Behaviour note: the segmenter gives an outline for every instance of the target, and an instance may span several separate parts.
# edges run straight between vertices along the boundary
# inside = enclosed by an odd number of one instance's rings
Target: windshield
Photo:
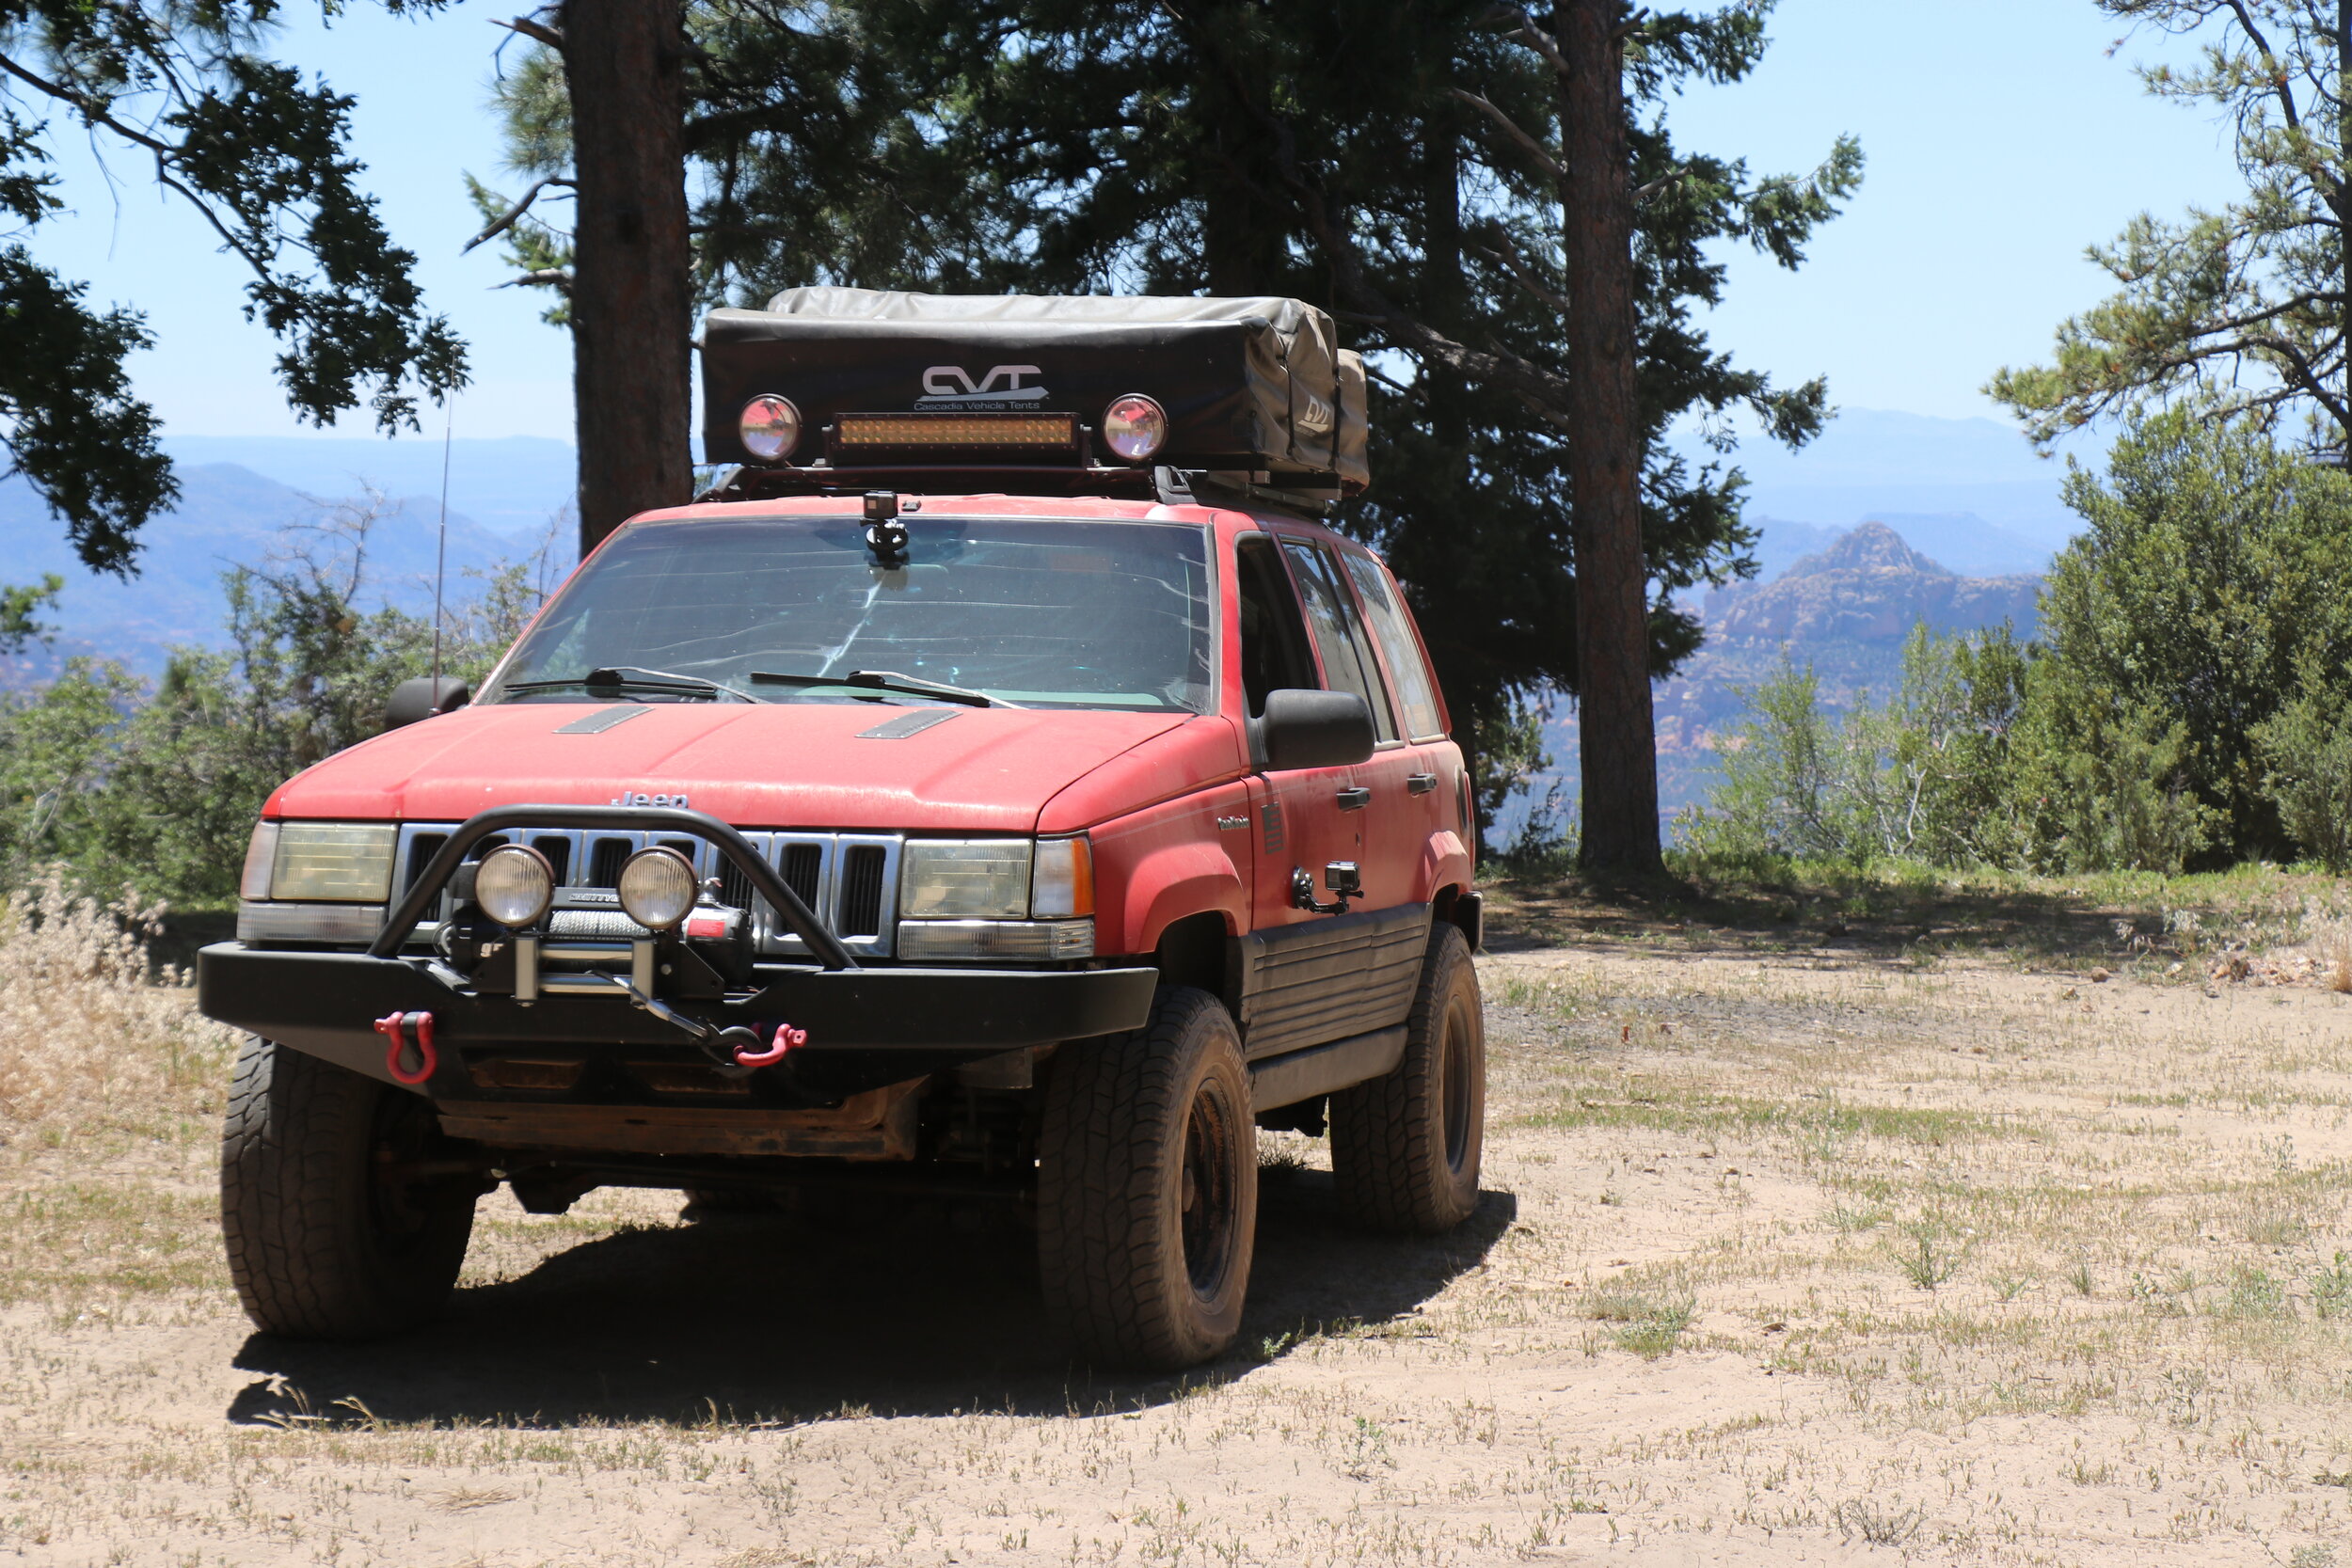
[[[948,687],[1013,705],[1207,712],[1213,707],[1207,536],[1197,525],[939,517],[907,515],[908,562],[885,570],[868,550],[861,518],[724,518],[643,525],[616,539],[559,594],[480,701],[581,701],[616,691],[637,701],[927,701],[922,687]]]

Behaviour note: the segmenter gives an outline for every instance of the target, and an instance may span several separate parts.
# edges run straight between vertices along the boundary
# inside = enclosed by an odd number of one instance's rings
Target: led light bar
[[[900,449],[932,447],[973,448],[1018,448],[1074,450],[1077,436],[1075,417],[1070,414],[991,413],[908,413],[904,414],[841,414],[834,429],[834,445],[841,450]]]

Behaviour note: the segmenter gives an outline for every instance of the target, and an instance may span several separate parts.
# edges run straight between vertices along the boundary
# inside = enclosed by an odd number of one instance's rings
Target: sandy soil
[[[1485,1200],[1470,1227],[1435,1243],[1364,1239],[1335,1226],[1321,1144],[1268,1134],[1264,1216],[1244,1352],[1182,1381],[1102,1380],[1069,1366],[1040,1333],[1023,1239],[982,1216],[919,1212],[845,1237],[759,1215],[685,1224],[667,1196],[599,1193],[559,1220],[487,1201],[459,1300],[442,1325],[382,1347],[326,1350],[251,1336],[227,1292],[210,1221],[204,1105],[0,1148],[0,1560],[61,1564],[1486,1563],[2269,1563],[2328,1568],[2352,1549],[2352,1273],[2344,1200],[2352,1169],[2352,1000],[2315,986],[2038,973],[2011,957],[1792,942],[1688,928],[1569,941],[1482,958],[1495,1064]]]

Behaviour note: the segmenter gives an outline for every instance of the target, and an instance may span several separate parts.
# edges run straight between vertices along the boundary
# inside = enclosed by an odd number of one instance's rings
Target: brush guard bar
[[[493,808],[471,816],[446,840],[394,907],[368,951],[372,958],[395,958],[472,849],[491,835],[538,828],[685,832],[710,842],[740,873],[826,971],[857,970],[853,957],[769,862],[732,826],[705,813],[676,808],[522,804]]]

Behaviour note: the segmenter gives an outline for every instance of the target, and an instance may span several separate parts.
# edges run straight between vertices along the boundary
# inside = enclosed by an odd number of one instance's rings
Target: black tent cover
[[[1169,415],[1170,437],[1152,464],[1218,471],[1264,470],[1276,485],[1361,490],[1368,483],[1365,383],[1361,356],[1339,348],[1329,315],[1293,298],[948,295],[810,286],[779,293],[764,310],[717,309],[706,316],[700,343],[706,404],[705,451],[713,463],[752,463],[737,423],[746,402],[764,393],[787,397],[801,412],[805,434],[791,461],[805,464],[822,450],[816,437],[840,414],[918,411],[1070,413],[1098,430],[1105,408],[1120,396],[1137,392],[1155,399]],[[1097,442],[1097,463],[1120,461]]]

